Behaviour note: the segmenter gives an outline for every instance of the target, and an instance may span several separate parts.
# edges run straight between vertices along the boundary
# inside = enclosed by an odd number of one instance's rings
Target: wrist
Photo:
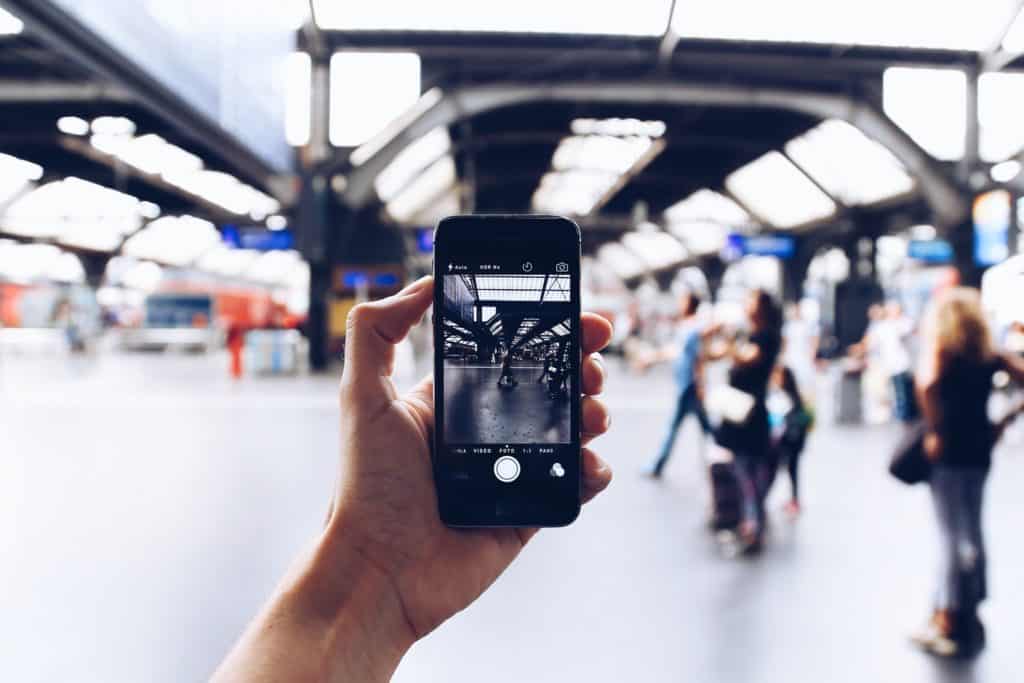
[[[391,578],[369,561],[354,541],[354,537],[331,523],[314,546],[305,569],[296,578],[288,592],[297,609],[318,625],[322,635],[324,680],[388,681],[405,653],[415,641],[415,636],[406,618],[400,597]]]

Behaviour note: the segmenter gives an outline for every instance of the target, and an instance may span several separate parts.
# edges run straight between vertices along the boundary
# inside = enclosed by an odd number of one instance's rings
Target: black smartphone
[[[434,274],[435,420],[433,462],[440,515],[446,525],[464,527],[527,526],[565,526],[578,517],[581,501],[580,400],[580,234],[578,226],[567,218],[548,216],[469,215],[446,218],[437,225],[434,238]]]

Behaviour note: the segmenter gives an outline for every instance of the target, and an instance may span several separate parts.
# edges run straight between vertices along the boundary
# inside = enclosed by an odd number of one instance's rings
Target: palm
[[[428,380],[397,400],[393,386],[386,386],[384,408],[369,420],[356,420],[343,431],[348,441],[362,444],[359,456],[344,464],[348,471],[343,484],[347,511],[360,531],[368,558],[395,582],[408,618],[418,638],[477,598],[516,556],[532,532],[518,529],[449,529],[439,520],[429,448],[434,421],[432,385]],[[343,453],[357,453],[353,449],[343,446]],[[368,453],[364,444],[373,444]]]

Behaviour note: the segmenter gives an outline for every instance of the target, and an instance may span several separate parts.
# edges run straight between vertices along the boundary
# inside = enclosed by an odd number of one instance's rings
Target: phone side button
[[[500,481],[506,483],[510,483],[516,480],[520,476],[521,468],[519,461],[515,458],[511,456],[504,456],[496,460],[493,469],[495,477]]]

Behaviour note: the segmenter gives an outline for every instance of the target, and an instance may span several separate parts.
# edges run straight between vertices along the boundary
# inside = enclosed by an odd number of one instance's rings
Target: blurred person
[[[816,364],[818,355],[820,334],[817,325],[805,316],[799,303],[789,303],[786,308],[786,320],[783,330],[784,345],[783,356],[785,365],[796,376],[794,381],[799,380],[799,385],[807,397],[813,398],[816,381]]]
[[[914,379],[912,371],[912,361],[908,343],[909,337],[914,333],[914,323],[903,312],[901,305],[897,302],[891,302],[885,305],[874,305],[869,308],[869,325],[864,337],[852,350],[856,354],[876,359],[888,380],[893,401],[893,416],[898,420],[905,423],[916,419],[918,412],[914,388]]]
[[[928,626],[912,639],[928,652],[945,657],[972,655],[984,646],[985,632],[976,610],[987,595],[986,550],[982,526],[983,496],[993,448],[1001,432],[989,419],[988,406],[995,372],[1004,369],[1017,384],[1024,383],[1024,361],[1015,355],[998,353],[994,348],[977,290],[957,287],[942,293],[927,313],[924,331],[924,347],[917,370],[917,390],[926,430],[923,443],[925,455],[932,464],[929,482],[940,539],[941,567],[934,611]]]
[[[749,396],[754,404],[745,419],[740,423],[724,420],[715,432],[715,443],[727,454],[721,460],[730,460],[741,498],[741,520],[738,530],[746,551],[758,551],[762,545],[765,520],[764,507],[764,486],[760,482],[765,469],[769,466],[771,437],[766,400],[769,381],[782,347],[782,311],[779,305],[767,291],[758,289],[750,293],[745,310],[750,334],[744,339],[730,341],[708,356],[712,359],[726,358],[732,362],[728,377],[728,386]]]
[[[684,420],[690,413],[695,416],[705,437],[711,433],[711,426],[703,405],[702,366],[702,351],[704,339],[712,330],[699,323],[698,314],[701,303],[700,297],[694,293],[688,293],[679,298],[678,325],[674,344],[650,354],[639,363],[642,369],[657,363],[673,361],[673,375],[676,385],[675,409],[656,457],[644,471],[648,476],[656,479],[661,477],[663,470],[671,456],[677,435]]]
[[[795,375],[789,367],[784,365],[777,365],[772,374],[771,386],[773,390],[768,399],[769,419],[772,427],[772,446],[775,450],[777,463],[786,467],[790,483],[791,495],[783,510],[791,517],[797,517],[802,511],[799,492],[799,462],[806,445],[807,437],[813,422],[813,417],[804,400]]]
[[[438,516],[430,453],[434,419],[433,388],[430,376],[400,397],[390,377],[396,341],[403,339],[431,305],[433,281],[427,276],[387,299],[358,305],[349,316],[345,363],[340,389],[341,442],[340,473],[323,531],[295,561],[261,612],[255,617],[213,677],[213,681],[388,681],[408,648],[477,599],[515,558],[537,530],[524,528],[455,529],[444,526]],[[607,344],[612,330],[605,319],[585,313],[581,320],[583,367],[582,427],[584,444],[608,429],[608,414],[602,403],[591,396],[600,392],[605,378],[597,352]],[[587,447],[583,449],[582,497],[588,501],[607,486],[611,478],[610,468]]]

